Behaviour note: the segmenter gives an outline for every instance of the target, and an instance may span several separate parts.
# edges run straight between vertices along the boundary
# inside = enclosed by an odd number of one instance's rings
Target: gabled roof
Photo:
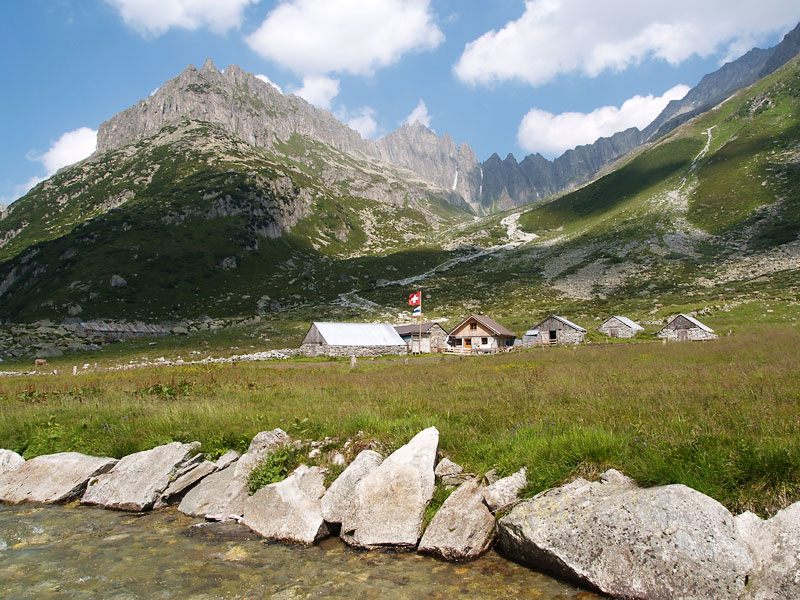
[[[709,333],[714,333],[712,329],[698,321],[697,319],[686,314],[681,313],[672,318],[662,329],[662,330],[666,328],[674,321],[679,317],[683,317],[699,328]]]
[[[581,332],[586,333],[587,330],[580,326],[564,318],[554,314],[550,314],[547,318],[543,319],[540,323],[535,326],[535,328],[540,328],[540,325],[550,318],[553,318],[570,327],[576,330]]]
[[[416,323],[411,324],[397,325],[393,327],[398,333],[400,336],[405,335],[419,333],[420,329],[420,324]],[[435,326],[440,325],[435,322],[427,322],[421,324],[421,329],[423,333],[427,333]]]
[[[644,328],[628,318],[623,316],[613,315],[615,316],[610,317],[603,322],[600,327],[601,327],[612,318],[615,318],[630,328],[636,330],[644,330]]]
[[[491,318],[483,315],[475,314],[471,314],[463,320],[450,331],[450,334],[459,328],[471,319],[474,319],[494,334],[502,336],[512,337],[516,338],[515,334]]]
[[[326,322],[314,322],[311,328],[315,327],[327,344],[333,346],[405,346],[405,343],[391,324],[387,323],[348,323]]]

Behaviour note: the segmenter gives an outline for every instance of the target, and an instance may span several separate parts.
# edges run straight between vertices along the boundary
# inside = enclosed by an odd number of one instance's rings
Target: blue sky
[[[209,56],[221,70],[230,63],[270,79],[286,93],[298,93],[370,137],[377,138],[417,118],[439,133],[470,144],[480,160],[512,152],[519,160],[534,151],[553,158],[568,148],[633,125],[645,126],[670,98],[680,97],[704,75],[755,46],[771,47],[800,20],[800,4],[794,0],[673,0],[668,3],[624,0],[240,0],[29,0],[6,2],[0,32],[0,71],[6,92],[0,96],[2,126],[0,205],[9,203],[59,168],[92,153],[96,129],[103,121],[145,97],[191,63],[199,67]]]

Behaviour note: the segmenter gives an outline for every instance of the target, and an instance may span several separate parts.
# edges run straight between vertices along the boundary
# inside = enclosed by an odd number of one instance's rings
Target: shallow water
[[[136,515],[78,506],[0,506],[0,596],[5,599],[90,598],[107,599],[182,598],[205,599],[263,598],[286,600],[313,598],[378,598],[382,600],[414,598],[446,599],[459,598],[507,598],[586,599],[599,597],[510,562],[492,553],[470,564],[449,564],[415,554],[361,553],[353,551],[334,538],[310,548],[265,543],[242,527],[216,524],[191,527],[202,521],[186,517],[173,509]]]

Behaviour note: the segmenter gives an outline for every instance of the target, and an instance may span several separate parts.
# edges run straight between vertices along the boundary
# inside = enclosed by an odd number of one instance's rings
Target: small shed
[[[562,345],[579,344],[583,342],[586,329],[575,324],[563,317],[552,314],[532,328],[539,331],[538,340],[534,342],[534,345]]]
[[[632,338],[639,332],[644,330],[644,328],[627,317],[621,316],[611,316],[598,327],[596,330],[612,338]]]
[[[540,331],[537,329],[531,329],[526,331],[522,339],[522,346],[528,347],[534,345],[538,342],[540,335]]]
[[[410,353],[427,353],[440,352],[447,347],[447,332],[436,322],[421,323],[423,324],[415,323],[395,326],[395,330],[406,343]],[[420,331],[421,333],[421,351],[420,348]]]
[[[313,357],[323,355],[334,357],[358,356],[362,357],[388,355],[407,354],[407,345],[390,323],[354,323],[314,322],[307,333],[301,346],[301,351],[304,355]]]
[[[449,333],[448,342],[449,349],[464,352],[491,352],[513,346],[516,335],[512,332],[494,320],[486,316],[478,314],[471,314],[463,320]]]
[[[660,330],[655,335],[659,337],[674,341],[700,341],[714,339],[718,337],[713,330],[693,317],[685,314],[679,314],[673,318]]]

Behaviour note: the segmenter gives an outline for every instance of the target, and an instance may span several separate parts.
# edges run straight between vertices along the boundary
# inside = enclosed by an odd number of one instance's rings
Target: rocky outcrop
[[[434,469],[438,446],[439,432],[434,426],[419,433],[407,444],[393,453],[359,482],[356,487],[351,509],[342,521],[341,538],[348,544],[354,547],[364,549],[392,548],[400,550],[413,550],[417,545],[421,532],[425,510],[432,497],[434,489]]]
[[[240,457],[235,466],[234,476],[246,478],[255,467],[275,449],[291,442],[291,438],[280,427],[270,431],[259,432],[252,440],[246,453]]]
[[[12,503],[28,502],[49,503],[65,502],[73,500],[81,496],[91,478],[107,472],[117,464],[117,460],[112,458],[101,458],[89,456],[74,452],[66,452],[36,457],[23,463],[13,469],[0,472],[0,501]]]
[[[177,509],[184,514],[216,521],[238,520],[244,513],[245,502],[248,496],[247,478],[234,477],[235,467],[231,465],[208,476],[185,494]]]
[[[483,487],[480,479],[476,477],[458,487],[447,499],[436,513],[421,539],[418,550],[424,553],[432,554],[448,561],[462,561],[475,559],[489,549],[494,536],[495,520],[483,500]]]
[[[755,563],[743,599],[748,600],[768,600],[780,598],[800,598],[800,501],[780,511],[768,520],[763,520],[748,511],[735,518],[736,527],[748,549]]]
[[[615,471],[604,473],[603,482],[593,483],[580,479],[559,488],[544,492],[518,505],[507,515],[498,521],[498,543],[505,554],[521,562],[550,571],[612,596],[635,599],[695,598],[738,599],[744,591],[746,579],[753,563],[728,511],[716,501],[683,485],[672,485],[647,489],[637,489],[632,481]]]
[[[507,477],[498,480],[492,483],[484,489],[483,494],[489,508],[493,513],[508,508],[519,500],[519,492],[527,485],[526,469],[522,468],[521,470]]]
[[[24,463],[25,459],[15,452],[5,449],[0,449],[0,473],[15,469]]]
[[[132,511],[143,511],[151,509],[161,498],[171,482],[199,464],[196,458],[201,443],[182,444],[177,441],[148,450],[129,455],[120,460],[110,472],[91,479],[81,502],[85,504],[98,505],[119,510]]]
[[[356,488],[359,482],[382,463],[384,457],[372,450],[363,450],[329,487],[321,501],[322,516],[327,523],[341,523],[345,516],[351,511]]]
[[[268,485],[258,491],[246,500],[243,523],[257,533],[270,540],[291,542],[310,545],[330,534],[322,516],[321,504],[320,500],[325,493],[324,476],[319,468],[302,465],[281,482]]]

